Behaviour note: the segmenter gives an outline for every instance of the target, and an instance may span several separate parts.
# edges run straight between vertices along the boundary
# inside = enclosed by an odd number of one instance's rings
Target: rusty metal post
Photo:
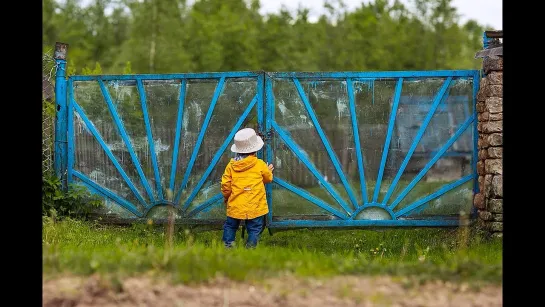
[[[67,91],[66,84],[67,86],[66,73],[66,59],[68,44],[56,42],[55,46],[54,57],[56,64],[55,93],[56,120],[55,127],[55,154],[54,165],[55,173],[59,179],[60,178],[63,185],[63,189],[67,190],[67,173],[68,157],[67,138],[68,124]]]

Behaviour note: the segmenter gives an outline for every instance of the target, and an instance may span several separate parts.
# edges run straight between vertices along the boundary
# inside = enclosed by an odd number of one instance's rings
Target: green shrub
[[[42,215],[60,219],[67,217],[80,218],[84,219],[88,218],[89,214],[102,206],[102,202],[98,199],[90,194],[86,188],[80,185],[72,184],[67,192],[63,191],[61,181],[59,178],[54,175],[44,175],[42,178]]]

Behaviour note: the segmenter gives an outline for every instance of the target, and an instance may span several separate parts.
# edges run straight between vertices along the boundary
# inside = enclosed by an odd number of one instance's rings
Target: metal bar
[[[138,211],[136,207],[128,201],[120,197],[106,188],[99,185],[83,174],[75,170],[74,169],[73,175],[78,178],[82,181],[82,183],[103,195],[103,196],[107,197],[111,199],[140,218],[144,215]]]
[[[320,125],[313,109],[298,79],[293,77],[293,81],[296,87],[300,97],[309,115],[320,138],[337,172],[353,206],[356,208],[358,207],[358,203],[349,183],[346,178],[337,157],[332,148],[329,142]]]
[[[315,228],[338,227],[371,227],[380,226],[403,227],[432,227],[459,226],[461,222],[457,219],[447,220],[426,220],[421,220],[330,220],[326,221],[306,220],[275,221],[274,221],[268,226],[271,228],[293,228],[297,227],[306,228],[317,227]]]
[[[472,77],[474,70],[437,70],[435,71],[386,71],[364,72],[266,72],[266,74],[274,78],[291,78],[295,77],[300,78],[344,78],[401,78],[444,77]],[[214,73],[196,73],[174,74],[155,74],[121,75],[77,75],[70,77],[77,81],[95,81],[99,79],[106,81],[117,80],[134,80],[138,79],[147,80],[193,79],[214,79],[223,77],[228,78],[250,78],[257,77],[261,72],[218,72]]]
[[[193,189],[190,195],[182,207],[182,211],[186,209],[197,194],[214,168],[228,146],[234,137],[236,133],[240,128],[249,114],[252,109],[255,105],[257,101],[257,94],[252,100],[241,116],[240,116],[235,125],[231,130],[230,134],[229,134],[215,154],[212,160],[197,184]]]
[[[426,129],[429,123],[433,117],[438,106],[443,100],[445,94],[449,87],[453,77],[448,77],[446,81],[443,84],[440,90],[434,99],[433,105],[431,107],[419,129],[412,143],[410,148],[407,153],[399,169],[386,194],[381,203],[386,204],[395,189],[397,183],[405,169],[417,146],[419,142],[423,136]]]
[[[169,188],[172,193],[174,191],[175,179],[176,175],[177,163],[181,133],[183,117],[183,113],[185,101],[185,97],[187,84],[187,80],[183,79],[181,82],[181,86],[180,90],[179,99],[178,114],[176,128],[175,140],[174,145],[172,162],[170,180]]]
[[[360,185],[363,204],[368,202],[367,190],[365,178],[364,165],[362,153],[362,148],[360,142],[359,131],[357,119],[354,92],[352,80],[351,78],[347,78],[347,89],[349,100],[349,104],[351,116],[353,135],[355,143],[355,148],[357,159],[358,168],[360,181]]]
[[[407,214],[421,206],[438,197],[445,193],[450,191],[457,187],[474,178],[476,176],[472,175],[468,175],[452,183],[444,185],[440,189],[433,193],[425,197],[420,199],[404,208],[395,213],[396,218]]]
[[[381,162],[377,179],[375,186],[373,198],[372,202],[377,202],[378,197],[381,186],[382,180],[383,175],[387,157],[395,123],[396,115],[401,94],[402,90],[403,78],[399,78],[398,82],[397,82],[391,111],[390,115],[388,128],[384,146],[382,154]]]
[[[343,208],[350,216],[352,211],[349,209],[347,205],[344,201],[336,191],[328,182],[323,179],[323,177],[310,160],[305,156],[301,154],[301,151],[298,146],[276,122],[272,120],[272,126],[276,131],[280,137],[286,144],[290,149],[316,178],[333,197]]]
[[[274,116],[274,96],[272,88],[272,79],[265,74],[265,86],[266,108],[265,117],[266,133],[272,133],[271,123]],[[272,221],[273,211],[272,200],[273,202],[272,189],[272,184],[268,184],[265,186],[266,192],[266,197],[268,202],[269,212],[267,217],[269,225]],[[273,158],[272,141],[273,139],[271,134],[271,139],[265,143],[266,157],[267,164],[273,163]]]
[[[475,176],[475,178],[478,178],[477,170],[478,154],[478,140],[479,136],[478,127],[478,120],[475,120],[473,127],[473,153],[471,167],[472,165],[472,172]],[[476,70],[473,80],[473,91],[472,95],[473,111],[473,116],[477,117],[476,105],[477,103],[477,94],[479,90],[480,86],[480,72]],[[479,187],[478,180],[475,179],[473,189],[475,195],[480,192]],[[478,212],[476,207],[472,206],[473,210],[472,211],[472,216],[476,216]]]
[[[410,78],[437,77],[472,77],[475,71],[476,70],[437,70],[435,71],[386,71],[364,72],[268,72],[267,74],[273,78],[307,78],[311,79],[334,78],[340,78],[344,79],[349,78]]]
[[[257,115],[258,127],[258,131],[263,132],[264,114],[263,106],[264,84],[264,74],[260,74],[258,77],[257,82]],[[259,159],[263,159],[263,150],[259,150],[261,151],[258,151],[257,156]]]
[[[191,217],[202,211],[208,207],[212,205],[223,198],[223,194],[219,193],[208,199],[202,203],[196,206],[196,208],[192,210],[192,211],[188,213],[187,217]]]
[[[137,80],[137,88],[139,93],[145,126],[150,151],[150,155],[152,162],[156,184],[157,194],[160,201],[164,199],[163,195],[160,172],[157,161],[157,157],[152,133],[151,128],[147,106],[147,97],[141,80]],[[153,199],[152,202],[156,200]]]
[[[55,140],[54,138],[55,149],[54,168],[56,176],[61,180],[63,189],[66,191],[68,187],[66,181],[68,157],[67,134],[68,107],[67,106],[67,90],[66,92],[67,81],[65,77],[66,67],[66,54],[67,44],[56,43],[55,48],[55,63],[56,67],[55,86],[56,119],[55,124]]]
[[[76,75],[71,77],[76,81],[93,81],[102,80],[106,81],[121,80],[160,80],[183,79],[207,79],[230,78],[253,78],[258,77],[261,72],[213,72],[211,73],[190,73],[168,74],[143,74],[121,75]]]
[[[126,146],[133,163],[139,175],[140,180],[146,191],[149,197],[151,202],[155,201],[154,195],[142,169],[138,159],[135,153],[130,140],[126,132],[123,124],[120,119],[115,107],[109,94],[102,80],[99,79],[98,81],[101,90],[113,119],[119,133],[122,139]]]
[[[474,144],[473,152],[472,171],[477,177],[478,148],[478,139],[479,135],[478,128],[478,121],[475,121],[473,127],[473,146]],[[480,79],[479,72],[476,72],[474,77],[473,84],[472,102],[473,104],[473,116],[477,116],[476,108],[477,100],[477,93],[479,90],[480,83]],[[478,181],[476,181],[474,187],[474,193],[479,193],[479,188]]]
[[[93,135],[100,145],[106,154],[112,162],[123,178],[130,189],[135,195],[136,198],[140,201],[142,205],[146,207],[147,205],[145,201],[136,188],[115,157],[111,151],[103,140],[100,134],[93,125],[87,117],[83,110],[77,103],[73,98],[73,104],[74,108],[78,113],[81,118],[84,122],[87,128]]]
[[[336,216],[342,219],[347,220],[348,218],[345,214],[335,209],[328,204],[322,200],[312,195],[304,190],[292,185],[285,181],[279,178],[275,177],[273,180],[273,182],[290,191],[310,202],[314,204]]]
[[[68,80],[68,92],[67,123],[68,127],[67,138],[68,143],[67,146],[68,153],[67,154],[67,185],[69,186],[72,182],[72,171],[74,167],[75,149],[75,142],[73,113],[74,111],[72,103],[72,100],[74,96],[73,89],[73,84],[72,80]]]
[[[473,115],[465,121],[459,128],[456,132],[442,147],[437,153],[424,167],[410,183],[396,198],[389,207],[392,210],[397,206],[422,178],[427,172],[443,155],[462,134],[470,125],[475,119],[475,115]]]
[[[222,91],[224,86],[225,77],[221,77],[217,85],[210,105],[202,126],[198,136],[198,138],[188,164],[180,187],[176,195],[174,203],[178,203],[181,196],[181,191],[185,188],[197,156],[204,138],[204,136],[212,116],[215,106]]]
[[[483,33],[483,47],[484,49],[488,49],[490,41],[490,40],[487,35],[487,33],[485,30]]]

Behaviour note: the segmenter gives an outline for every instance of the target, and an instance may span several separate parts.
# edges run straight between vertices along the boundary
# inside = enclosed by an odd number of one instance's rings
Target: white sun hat
[[[264,143],[261,137],[257,135],[254,129],[250,128],[245,128],[240,130],[235,134],[234,139],[234,143],[231,147],[231,151],[235,153],[250,153],[258,151],[263,147]]]

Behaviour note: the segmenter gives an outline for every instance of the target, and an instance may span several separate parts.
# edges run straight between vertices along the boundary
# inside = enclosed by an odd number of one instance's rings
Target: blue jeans
[[[246,242],[246,247],[251,248],[256,247],[261,233],[263,229],[264,225],[264,216],[260,216],[252,219],[245,220],[245,226],[248,234],[248,238]],[[222,239],[226,247],[232,247],[232,245],[235,240],[236,233],[242,220],[229,217],[227,217],[223,227],[223,235]]]

